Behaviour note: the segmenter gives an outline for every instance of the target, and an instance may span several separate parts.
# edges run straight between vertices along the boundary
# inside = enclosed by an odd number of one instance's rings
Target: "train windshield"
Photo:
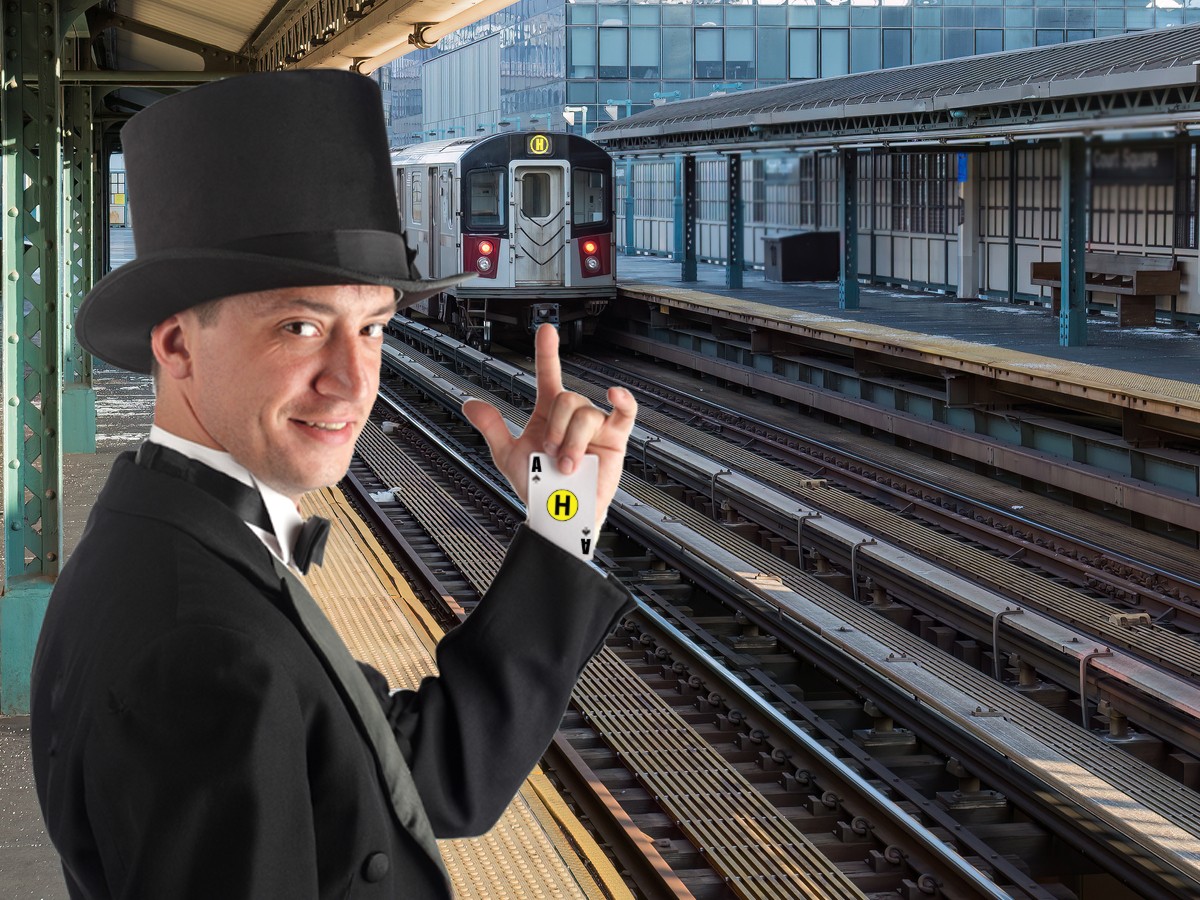
[[[573,225],[601,223],[607,220],[606,186],[606,174],[600,171],[575,167],[573,171],[572,185]]]
[[[506,181],[507,173],[505,169],[473,170],[465,176],[464,199],[466,227],[467,231],[492,230],[506,227],[507,198],[506,193]]]

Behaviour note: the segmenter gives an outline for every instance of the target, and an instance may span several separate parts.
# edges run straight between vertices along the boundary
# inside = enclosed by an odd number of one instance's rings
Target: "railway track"
[[[805,564],[855,597],[870,596],[873,611],[908,627],[977,668],[1015,681],[1017,690],[1086,725],[1108,726],[1111,739],[1194,787],[1198,776],[1196,758],[1200,750],[1200,695],[1194,683],[1200,672],[1200,648],[1188,637],[1043,575],[843,491],[802,476],[766,457],[653,409],[642,409],[640,461],[659,478],[668,477],[687,490],[706,496],[708,514],[724,503],[729,526],[746,532],[789,562],[796,562],[804,545]],[[505,362],[488,363],[471,357],[479,372],[507,390],[532,397],[532,376]],[[416,326],[411,333],[427,347],[454,348],[432,331]],[[570,385],[602,404],[603,389],[575,380]]]
[[[895,662],[864,667],[863,650],[846,642],[831,653],[830,630],[800,621],[797,602],[779,603],[788,592],[804,598],[834,592],[816,576],[790,569],[726,525],[718,525],[650,484],[639,484],[622,501],[614,518],[622,534],[599,554],[645,602],[618,650],[658,684],[655,693],[683,698],[681,718],[717,723],[709,744],[731,741],[756,780],[782,794],[776,807],[785,821],[820,820],[815,845],[839,838],[833,854],[866,891],[884,896],[981,896],[994,879],[1015,896],[1075,896],[1083,875],[1109,871],[1140,885],[1144,896],[1182,895],[1194,861],[1165,851],[1161,840],[1126,834],[1117,807],[1084,795],[1069,803],[1071,784],[1052,783],[1037,765],[1015,767],[993,732],[1045,715],[1038,728],[1062,731],[1061,719],[1027,701],[1013,709],[1015,693],[992,683],[997,694],[984,698],[961,662],[934,655],[907,631],[889,622],[893,657],[976,699],[957,727],[964,735],[947,738],[947,719],[962,696],[933,713],[925,696],[913,715],[913,685],[896,692]],[[463,397],[489,387],[516,395],[527,375],[491,368],[479,355],[459,354],[458,369],[475,373],[475,383],[432,367],[421,391],[442,393],[440,415],[448,419]],[[1077,776],[1097,757],[1115,768],[1088,775],[1090,788],[1151,778],[1150,792],[1179,792],[1138,767],[1135,777],[1115,771],[1135,763],[1080,729],[1074,731]],[[649,869],[705,859],[704,846],[682,850],[672,835]],[[849,613],[871,617],[873,631],[882,617],[853,604],[840,612],[848,634],[869,630]],[[644,774],[626,772],[615,780],[622,794],[638,785],[637,803],[648,803]],[[1191,822],[1186,801],[1176,809],[1145,808],[1152,820]],[[586,751],[608,763],[615,752],[610,736],[584,740]],[[844,784],[868,787],[903,814],[901,819],[849,790]],[[737,560],[732,570],[759,573],[753,580],[713,571],[722,554]],[[642,836],[692,821],[685,811],[675,810]],[[799,734],[830,756],[819,766],[794,764],[813,752]],[[704,528],[714,528],[722,543],[697,554]],[[1050,811],[1039,806],[1049,784],[1059,802]],[[1086,838],[1075,819],[1082,808],[1093,821]],[[934,851],[948,840],[958,869]],[[966,857],[988,878],[959,871]],[[666,520],[687,530],[687,536],[663,533]],[[1186,845],[1188,824],[1174,834]],[[1119,859],[1109,851],[1119,843],[1124,849]],[[648,465],[641,473],[659,477]]]

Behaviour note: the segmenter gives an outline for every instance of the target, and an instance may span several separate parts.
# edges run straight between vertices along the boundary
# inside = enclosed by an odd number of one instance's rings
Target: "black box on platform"
[[[835,231],[813,231],[764,238],[764,275],[766,280],[775,282],[834,281],[840,277],[840,252],[839,233]]]

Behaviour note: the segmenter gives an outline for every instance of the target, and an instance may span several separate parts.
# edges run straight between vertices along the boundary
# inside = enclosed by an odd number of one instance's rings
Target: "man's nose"
[[[339,399],[357,401],[361,400],[374,389],[380,363],[380,354],[377,348],[357,334],[338,336],[327,345],[327,354],[316,385],[319,392]]]

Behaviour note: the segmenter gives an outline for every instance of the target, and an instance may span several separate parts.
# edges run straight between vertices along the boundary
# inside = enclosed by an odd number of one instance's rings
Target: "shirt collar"
[[[251,523],[246,523],[270,551],[286,565],[294,567],[291,548],[304,522],[295,504],[291,499],[258,480],[251,472],[235,460],[228,452],[217,450],[177,436],[156,425],[151,425],[149,436],[150,440],[184,455],[258,490],[263,499],[273,526],[273,532],[267,532]]]

